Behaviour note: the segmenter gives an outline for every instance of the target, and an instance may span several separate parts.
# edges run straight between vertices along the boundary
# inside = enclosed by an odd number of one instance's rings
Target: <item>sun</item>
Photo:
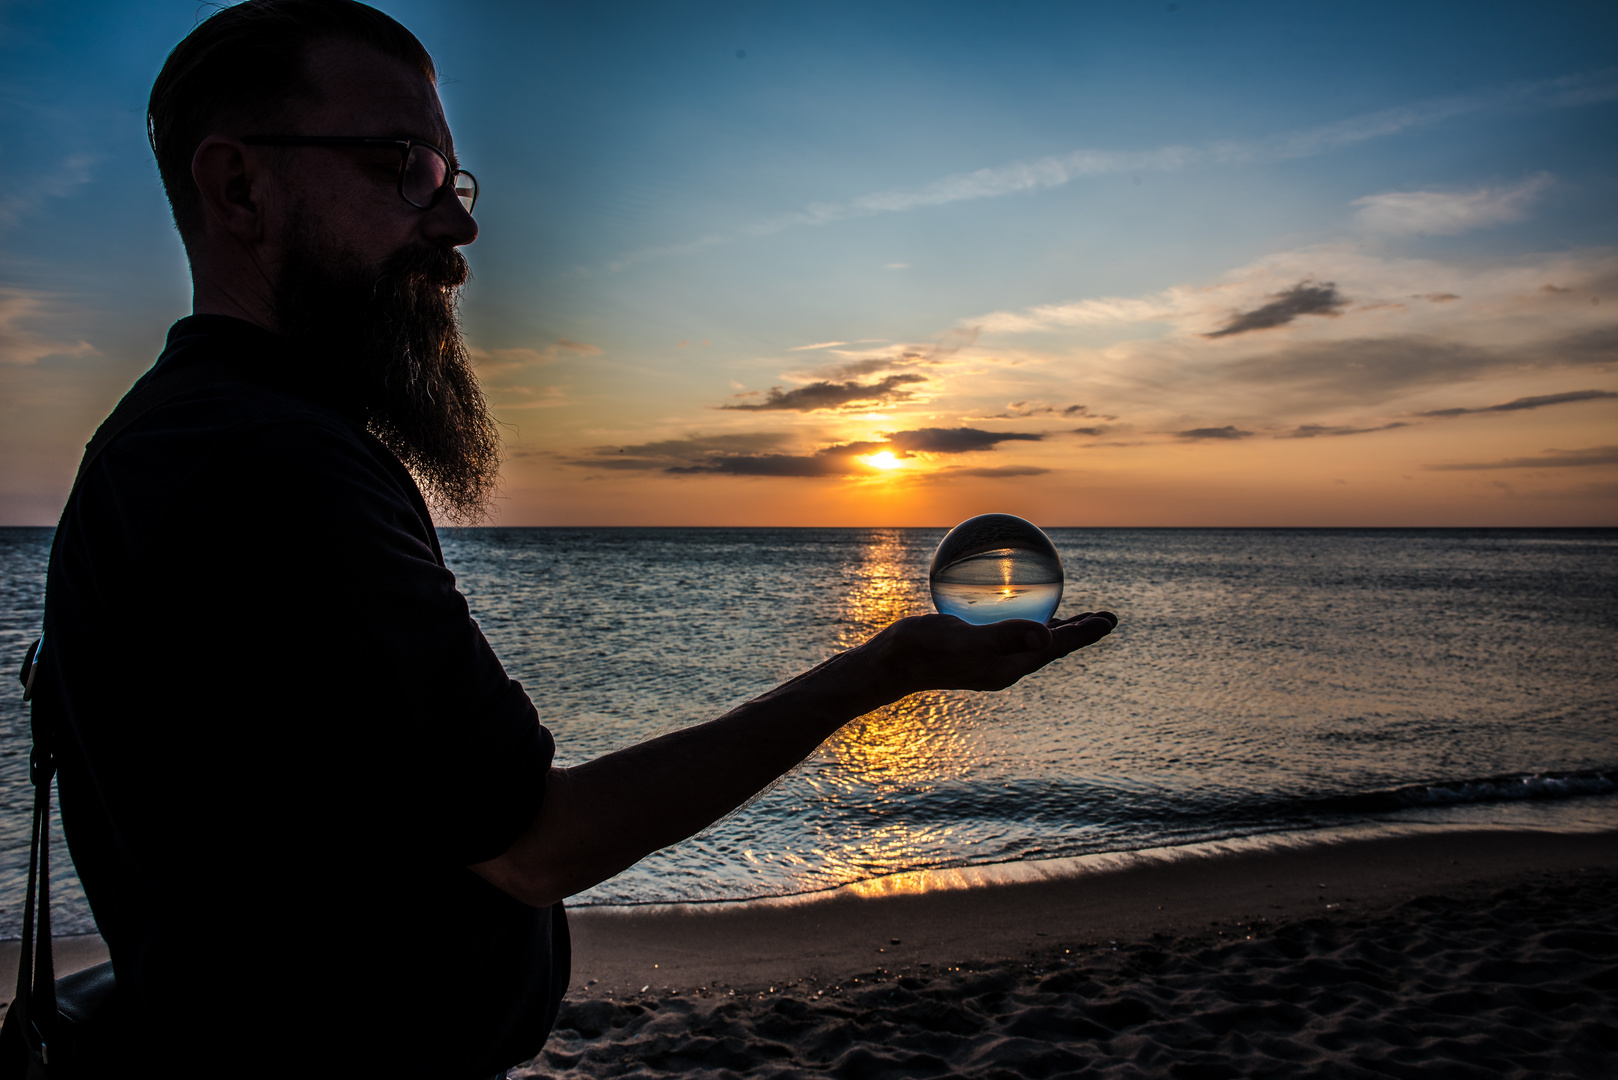
[[[870,466],[884,470],[892,470],[902,468],[904,464],[890,451],[883,451],[878,453],[866,456],[863,460]]]

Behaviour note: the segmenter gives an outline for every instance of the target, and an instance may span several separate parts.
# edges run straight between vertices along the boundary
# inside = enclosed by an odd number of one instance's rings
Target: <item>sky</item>
[[[460,159],[481,181],[463,324],[507,445],[493,525],[948,525],[979,512],[1012,512],[1048,526],[1618,526],[1618,9],[1609,3],[887,3],[490,3],[381,3],[433,52]],[[0,525],[53,525],[93,427],[157,356],[169,324],[189,312],[188,272],[144,137],[145,98],[167,52],[209,9],[189,0],[6,2],[0,5]]]

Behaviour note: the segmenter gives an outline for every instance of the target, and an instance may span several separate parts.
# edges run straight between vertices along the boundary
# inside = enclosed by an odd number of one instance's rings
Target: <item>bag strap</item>
[[[34,746],[30,754],[30,779],[35,789],[33,823],[17,986],[10,1011],[17,1012],[28,1048],[42,1067],[49,1065],[49,1048],[58,1015],[50,922],[50,784],[56,770],[53,727],[49,710],[36,707],[32,711]],[[135,421],[183,393],[211,384],[243,380],[245,368],[233,362],[208,362],[159,377],[127,393],[89,440],[67,501],[71,505],[88,470],[110,444]],[[24,687],[24,701],[32,701],[43,637],[29,647],[19,677]]]

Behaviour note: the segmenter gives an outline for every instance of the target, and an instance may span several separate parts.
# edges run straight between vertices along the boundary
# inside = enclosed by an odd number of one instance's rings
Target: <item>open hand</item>
[[[1011,620],[985,625],[972,625],[954,616],[938,614],[909,617],[892,624],[862,647],[872,651],[874,660],[903,694],[930,689],[1000,690],[1053,661],[1099,640],[1117,626],[1118,618],[1108,611],[1085,613],[1043,625],[1029,620]]]

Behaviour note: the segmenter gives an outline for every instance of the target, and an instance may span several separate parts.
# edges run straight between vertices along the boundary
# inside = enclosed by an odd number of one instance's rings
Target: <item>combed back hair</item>
[[[437,77],[430,55],[411,32],[388,15],[352,0],[248,0],[219,10],[202,22],[172,50],[153,86],[148,105],[148,134],[179,233],[187,242],[202,226],[202,204],[190,170],[196,148],[208,135],[280,134],[272,129],[288,122],[298,99],[313,103],[318,95],[304,63],[309,46],[319,41],[340,40],[363,44],[422,71],[431,82]],[[361,136],[372,132],[334,132]]]

